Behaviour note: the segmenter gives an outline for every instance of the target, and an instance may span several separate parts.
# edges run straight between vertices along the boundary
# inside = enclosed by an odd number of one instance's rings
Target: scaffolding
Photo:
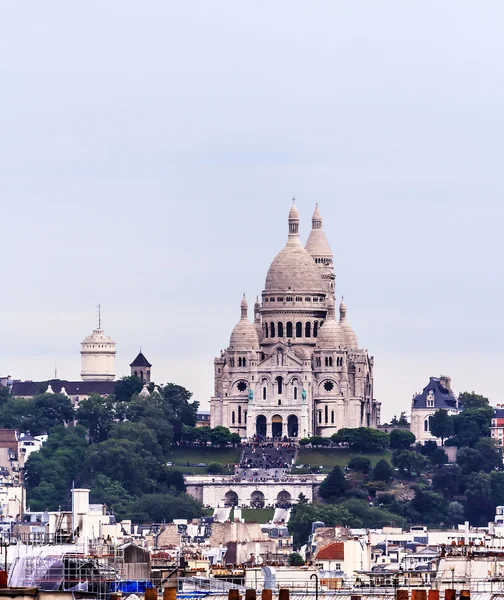
[[[13,587],[36,587],[42,590],[53,591],[57,590],[74,591],[85,591],[93,593],[98,600],[104,600],[117,589],[118,584],[123,581],[124,561],[124,554],[122,549],[110,546],[103,549],[99,556],[92,552],[68,552],[61,554],[28,553],[23,556],[18,556],[12,564],[9,575],[9,585]]]

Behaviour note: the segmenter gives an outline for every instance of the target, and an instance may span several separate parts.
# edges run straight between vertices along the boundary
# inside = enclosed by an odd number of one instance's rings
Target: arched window
[[[282,402],[280,398],[278,401],[278,406],[281,406],[281,402]]]
[[[238,366],[241,367],[242,365],[242,360],[240,356],[238,359]]]
[[[292,322],[287,322],[286,325],[286,335],[288,338],[292,338],[293,336],[293,327]]]
[[[278,322],[277,327],[278,337],[280,338],[284,337],[284,329],[283,324],[282,322]]]
[[[242,362],[242,366],[245,367],[246,365],[246,359],[247,358],[243,357]]]
[[[267,396],[267,388],[265,387],[263,387],[263,391],[262,394],[263,400],[266,400]]]
[[[137,377],[138,375],[137,376],[137,371],[134,371],[134,376]]]
[[[334,424],[335,414],[334,415],[334,410],[332,410],[331,413],[331,424]]]
[[[235,424],[235,411],[232,411],[232,424]]]
[[[247,412],[245,409],[244,414],[244,423],[247,424]]]
[[[241,424],[242,411],[241,406],[238,406],[238,424]]]
[[[330,367],[334,366],[333,365],[333,361],[332,357],[330,357],[328,358],[329,366]]]
[[[275,337],[275,325],[272,321],[270,324],[270,337],[273,338]]]
[[[301,322],[297,322],[296,325],[296,336],[297,338],[301,338],[302,336],[302,324]]]
[[[329,363],[328,357],[325,357],[325,366],[328,367]]]
[[[266,322],[264,325],[264,334],[265,338],[268,338],[268,325]]]
[[[324,414],[325,418],[325,422],[327,425],[328,421],[328,407],[326,404],[324,411],[325,415]]]
[[[140,378],[143,379],[143,371],[140,371]]]
[[[309,322],[308,321],[305,325],[305,337],[309,338],[310,336],[311,338],[311,323]]]
[[[298,390],[297,386],[295,387],[294,388],[294,400],[297,400],[298,396]]]
[[[282,394],[283,392],[283,378],[280,376],[276,378],[277,386],[277,392],[278,394]]]
[[[318,420],[319,424],[322,423],[322,410],[318,410]]]
[[[313,327],[313,337],[317,337],[318,335],[318,323],[319,322],[315,321]]]

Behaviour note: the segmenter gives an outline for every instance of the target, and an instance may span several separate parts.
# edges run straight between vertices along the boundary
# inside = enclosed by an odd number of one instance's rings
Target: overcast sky
[[[427,1],[220,1],[218,0],[0,2],[0,158],[1,250],[0,373],[24,380],[52,378],[56,361],[60,378],[79,379],[81,341],[96,325],[96,305],[101,302],[104,329],[117,343],[117,375],[126,375],[140,345],[152,365],[156,382],[172,381],[190,388],[205,409],[213,388],[213,359],[228,343],[244,291],[252,302],[262,290],[268,266],[287,238],[286,217],[294,194],[298,202],[303,240],[308,235],[313,207],[318,201],[335,258],[337,296],[343,295],[360,344],[375,356],[375,395],[382,403],[383,420],[410,407],[411,396],[427,384],[429,376],[449,374],[455,391],[474,390],[502,402],[503,274],[503,173],[502,166],[504,86],[503,2]]]

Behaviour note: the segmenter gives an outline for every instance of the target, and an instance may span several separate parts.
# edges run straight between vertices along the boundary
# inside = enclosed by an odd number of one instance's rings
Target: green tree
[[[397,450],[405,450],[411,447],[415,443],[416,439],[415,435],[411,432],[407,430],[395,429],[389,435],[390,440],[389,442],[390,448]]]
[[[441,495],[431,491],[421,489],[417,486],[414,498],[410,501],[410,508],[422,517],[420,522],[428,524],[438,525],[446,520],[446,505]]]
[[[430,419],[430,430],[432,435],[441,439],[441,444],[444,445],[444,441],[452,435],[453,435],[453,418],[448,414],[447,410],[439,409],[434,413]]]
[[[387,483],[390,479],[392,474],[392,470],[390,465],[386,460],[381,459],[376,465],[373,472],[373,479],[377,481],[381,481]]]
[[[454,527],[454,526],[465,521],[465,513],[463,505],[457,501],[453,501],[448,504],[447,515],[447,519],[449,524]]]
[[[321,436],[313,436],[309,438],[311,446],[328,446],[331,444],[331,440],[329,438],[325,438]]]
[[[340,467],[336,465],[320,485],[318,492],[321,498],[327,499],[339,497],[344,494],[348,486],[348,484],[344,473]]]
[[[58,510],[59,506],[66,509],[69,499],[69,491],[73,481],[79,486],[86,482],[82,480],[81,466],[84,462],[88,445],[86,439],[86,430],[78,425],[74,427],[57,426],[52,429],[46,442],[39,451],[32,453],[25,464],[25,480],[27,492],[27,498],[32,510]]]
[[[308,438],[301,438],[299,442],[299,445],[303,447],[308,445],[309,443],[310,445],[310,439]]]
[[[99,472],[91,483],[90,488],[90,498],[91,502],[99,504],[105,504],[111,508],[117,520],[122,520],[128,517],[131,503],[133,498],[119,482],[104,475]]]
[[[80,425],[86,427],[88,431],[89,441],[93,443],[104,441],[107,437],[115,416],[114,405],[114,400],[109,396],[104,397],[97,394],[93,394],[87,398],[80,401],[76,411],[75,416]]]
[[[502,466],[502,458],[499,451],[496,447],[495,440],[492,438],[480,438],[473,448],[483,456],[483,461],[482,470],[489,472],[496,469],[499,470]]]
[[[465,475],[476,472],[476,473],[480,471],[483,466],[483,457],[481,453],[473,448],[463,447],[458,450],[457,455],[457,463],[461,468],[462,474]]]
[[[416,452],[405,450],[397,450],[393,452],[392,459],[392,463],[402,474],[406,474],[412,476],[413,474],[420,475],[425,467],[426,459],[420,454]]]
[[[221,464],[216,462],[212,462],[208,464],[207,468],[207,472],[210,474],[219,474],[223,473],[224,470]]]
[[[231,433],[229,429],[223,426],[217,426],[211,430],[210,435],[210,439],[212,446],[226,446],[230,441],[231,437]]]
[[[128,402],[135,396],[139,394],[142,389],[144,384],[143,380],[135,376],[126,376],[115,382],[114,389],[114,393],[115,399],[119,402]]]
[[[355,456],[348,462],[348,469],[365,474],[369,473],[371,467],[371,463],[370,459],[365,457],[359,456]]]
[[[466,514],[472,525],[479,526],[487,524],[494,517],[495,511],[495,506],[492,501],[491,494],[491,476],[487,473],[481,472],[479,473],[472,473],[464,495],[465,496]]]
[[[361,451],[383,451],[389,444],[389,436],[385,433],[372,428],[361,427],[359,428],[345,428],[341,429],[330,437],[334,443],[348,443],[352,450]]]
[[[504,505],[504,471],[494,471],[490,473],[491,481],[491,496],[492,502],[494,506],[499,506]]]
[[[186,486],[184,476],[181,471],[165,466],[163,466],[158,476],[156,488],[156,491],[160,493],[175,492],[186,492]]]
[[[446,452],[441,448],[437,448],[434,452],[430,454],[429,459],[431,463],[437,466],[440,466],[447,463],[448,462],[448,458]]]
[[[485,408],[489,406],[489,399],[481,395],[477,394],[473,391],[474,392],[463,392],[459,394],[459,402],[464,406],[464,410],[469,410]]]
[[[456,464],[449,465],[443,466],[434,473],[432,480],[432,486],[434,491],[442,493],[445,499],[449,499],[459,495],[460,491],[462,474],[460,466]]]
[[[154,522],[156,523],[169,522],[176,518],[183,519],[191,519],[203,516],[203,509],[202,505],[189,495],[184,493],[176,494],[167,494],[147,494],[139,497],[133,504],[131,508],[131,517],[134,522],[139,523],[147,523]]]
[[[185,388],[176,384],[168,383],[162,389],[163,398],[170,407],[172,416],[170,421],[173,429],[173,442],[177,442],[181,439],[183,426],[195,427],[197,420],[197,414],[199,403],[195,401],[191,402],[192,393]]]
[[[304,566],[305,562],[301,555],[297,552],[294,552],[290,554],[289,559],[289,566]]]

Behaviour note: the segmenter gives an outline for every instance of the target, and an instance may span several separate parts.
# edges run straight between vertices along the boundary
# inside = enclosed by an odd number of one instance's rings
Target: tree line
[[[438,527],[453,527],[467,519],[474,526],[484,525],[494,518],[496,505],[504,505],[504,473],[501,450],[490,436],[490,430],[493,411],[487,398],[475,393],[465,393],[458,396],[465,410],[453,416],[442,410],[436,411],[431,420],[431,434],[442,439],[444,446],[438,446],[434,440],[417,445],[414,434],[406,430],[393,430],[390,434],[365,428],[341,430],[324,443],[345,442],[353,452],[383,453],[383,457],[373,466],[369,456],[357,455],[352,458],[345,469],[335,466],[318,489],[319,501],[309,505],[303,502],[295,505],[289,526],[297,544],[306,543],[313,521],[322,521],[328,526],[370,527],[416,525],[426,525]],[[457,446],[456,462],[450,463],[445,450],[446,446]],[[311,438],[310,443],[321,445],[320,440]]]
[[[20,398],[2,394],[0,398],[0,426],[37,434],[48,433],[48,439],[39,452],[33,452],[26,462],[24,476],[27,492],[27,501],[32,510],[56,510],[68,507],[72,485],[91,488],[91,501],[107,504],[119,519],[130,518],[137,522],[144,522],[196,517],[203,514],[202,506],[186,493],[182,472],[165,466],[172,444],[181,442],[185,431],[196,426],[198,402],[191,402],[191,393],[181,386],[171,383],[159,388],[150,385],[150,397],[138,396],[144,384],[140,378],[127,377],[115,383],[114,395],[103,397],[96,394],[82,400],[76,409],[66,395],[42,393],[31,398]],[[221,431],[213,438],[215,443],[224,437]]]

